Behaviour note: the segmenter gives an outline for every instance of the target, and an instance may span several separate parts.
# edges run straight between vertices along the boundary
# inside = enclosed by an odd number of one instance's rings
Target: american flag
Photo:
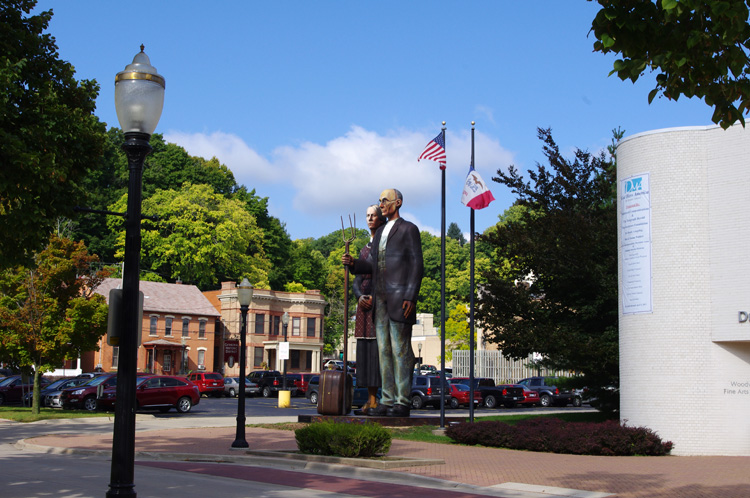
[[[446,157],[445,144],[442,131],[438,136],[428,143],[421,155],[419,156],[418,161],[425,159],[435,161],[439,163],[441,169],[445,169],[446,163]]]

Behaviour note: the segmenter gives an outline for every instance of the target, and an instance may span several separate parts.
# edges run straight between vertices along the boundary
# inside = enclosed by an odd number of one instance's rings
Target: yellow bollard
[[[290,404],[291,390],[280,390],[278,393],[278,408],[289,408]]]

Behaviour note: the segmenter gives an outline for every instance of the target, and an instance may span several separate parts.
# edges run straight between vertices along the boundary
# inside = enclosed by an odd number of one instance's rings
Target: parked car
[[[62,390],[63,389],[77,386],[89,381],[89,378],[84,378],[75,377],[71,378],[65,378],[59,379],[47,385],[40,390],[40,406],[51,407],[51,398],[48,402],[48,397],[55,395],[56,403],[55,407],[60,407],[59,402],[59,395]],[[32,403],[33,391],[29,391],[24,396],[24,406],[31,406]]]
[[[15,403],[21,403],[25,394],[33,390],[33,379],[29,378],[25,383],[20,375],[15,375],[1,379],[0,382],[0,405]],[[51,382],[47,377],[42,377],[40,383],[41,381],[42,388]]]
[[[239,393],[239,377],[224,377],[224,395],[230,397],[236,397]],[[254,383],[247,377],[245,377],[245,394],[251,396],[259,393],[258,385]]]
[[[422,375],[435,375],[438,373],[438,369],[433,365],[426,365],[424,364],[419,366],[419,374]]]
[[[462,384],[449,384],[450,392],[450,398],[448,402],[451,408],[458,408],[461,406],[469,406],[471,392],[469,386]],[[476,389],[474,392],[474,399],[473,401],[476,406],[482,405],[483,401],[481,393]]]
[[[522,387],[524,391],[524,400],[520,403],[524,406],[536,406],[540,405],[540,398],[538,393],[524,385],[520,387]]]
[[[307,390],[310,379],[319,374],[309,373],[300,373],[301,378],[301,382],[298,388],[300,395],[306,395]]]
[[[302,384],[302,378],[301,374],[297,373],[286,373],[286,383],[287,389],[292,391],[295,396],[300,396],[304,394],[301,390]]]
[[[183,377],[157,375],[140,377],[136,381],[136,409],[147,408],[157,408],[163,413],[167,412],[174,407],[179,413],[188,413],[192,407],[200,402],[201,395],[198,386]],[[103,390],[102,394],[98,400],[98,409],[113,409],[116,403],[116,387],[111,387]]]
[[[412,409],[420,409],[428,405],[436,407],[440,407],[442,389],[441,385],[446,383],[436,376],[413,375],[410,398],[411,396]],[[445,399],[450,399],[447,395]]]
[[[193,372],[188,375],[187,379],[198,387],[201,394],[202,395],[218,397],[224,394],[224,385],[223,376],[216,372]]]
[[[352,406],[358,408],[362,408],[367,402],[369,398],[369,393],[367,387],[357,387],[356,382],[356,378],[353,378],[354,390],[352,401]],[[376,396],[379,402],[381,398],[382,392],[381,388],[378,388]]]
[[[318,395],[319,385],[319,375],[314,375],[309,379],[305,395],[305,396],[312,404],[317,405],[319,394]]]
[[[104,389],[117,386],[117,374],[107,374],[93,378],[87,382],[78,386],[62,390],[60,397],[60,403],[64,409],[84,409],[88,411],[95,411],[98,405],[97,400],[97,393],[99,388]]]
[[[511,408],[524,401],[523,389],[521,386],[509,385],[495,385],[494,379],[482,377],[475,377],[473,381],[474,383],[474,389],[479,391],[482,397],[484,406],[488,408],[496,408],[502,405],[508,408]],[[451,383],[456,383],[470,385],[472,379],[465,377],[454,377],[448,380]]]

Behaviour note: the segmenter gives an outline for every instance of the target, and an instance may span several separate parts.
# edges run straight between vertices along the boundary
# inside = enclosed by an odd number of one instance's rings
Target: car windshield
[[[457,391],[467,391],[469,390],[469,386],[462,384],[453,384],[453,385]]]
[[[60,379],[58,380],[53,382],[45,387],[45,389],[48,389],[53,390],[59,386],[63,385],[64,384],[70,380],[71,379]]]
[[[17,377],[8,377],[4,379],[3,378],[0,382],[0,386],[4,386],[9,384],[14,381]]]
[[[205,379],[217,380],[221,380],[222,378],[220,374],[216,373],[217,374],[205,374]]]
[[[105,382],[113,386],[116,382],[116,376],[108,377],[110,376],[100,376],[95,378],[83,385],[89,386],[93,386],[101,384]]]
[[[136,382],[136,386],[139,386],[151,377],[143,376],[145,377],[139,377]]]

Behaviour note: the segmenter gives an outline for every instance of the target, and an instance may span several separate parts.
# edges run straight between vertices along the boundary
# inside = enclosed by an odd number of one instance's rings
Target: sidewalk
[[[236,436],[234,426],[140,430],[136,434],[136,463],[141,465],[245,479],[251,474],[250,480],[276,479],[288,484],[299,480],[301,487],[310,486],[310,476],[337,478],[343,477],[405,485],[425,485],[434,489],[454,490],[476,495],[509,496],[572,496],[590,497],[615,496],[620,497],[697,498],[702,497],[745,498],[750,495],[750,457],[601,457],[552,454],[394,440],[389,456],[444,460],[444,465],[405,466],[386,471],[325,464],[281,462],[265,456],[254,456],[229,447]],[[27,449],[33,451],[87,453],[100,451],[104,457],[111,452],[111,434],[69,435],[52,434],[26,440]],[[246,438],[252,450],[297,450],[293,431],[246,428]],[[179,425],[183,417],[150,423],[140,414],[138,425],[144,427]],[[285,474],[279,476],[270,470],[248,473],[247,466],[284,469]],[[402,496],[394,488],[381,496]],[[372,496],[373,486],[366,486],[368,490],[363,496]],[[574,494],[570,489],[591,492]]]

